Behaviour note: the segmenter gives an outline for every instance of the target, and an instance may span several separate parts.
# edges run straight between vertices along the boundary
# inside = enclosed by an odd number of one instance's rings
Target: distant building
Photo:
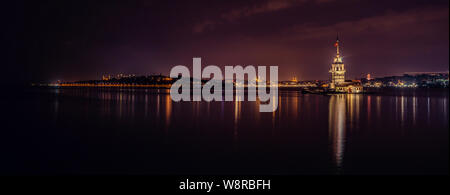
[[[343,62],[342,56],[340,54],[339,47],[339,43],[340,41],[338,37],[337,38],[336,42],[334,46],[336,47],[337,51],[336,57],[334,59],[331,68],[329,72],[331,73],[331,81],[328,87],[333,91],[337,92],[346,93],[359,93],[363,92],[363,87],[360,82],[356,81],[346,81],[345,78],[345,73],[346,71],[345,66]]]
[[[297,82],[297,80],[298,82],[297,77],[294,76],[291,80],[291,82]]]
[[[103,81],[108,81],[112,79],[112,76],[110,75],[103,75],[102,78]]]

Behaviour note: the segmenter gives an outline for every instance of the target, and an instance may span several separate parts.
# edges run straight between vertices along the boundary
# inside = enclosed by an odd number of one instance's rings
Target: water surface
[[[172,102],[167,90],[149,89],[42,88],[32,88],[3,97],[1,152],[2,156],[0,173],[5,174],[278,174],[448,174],[448,134],[449,128],[448,119],[449,98],[447,89],[384,90],[374,94],[324,95],[305,94],[295,91],[280,91],[279,106],[275,113],[259,113],[259,102]]]

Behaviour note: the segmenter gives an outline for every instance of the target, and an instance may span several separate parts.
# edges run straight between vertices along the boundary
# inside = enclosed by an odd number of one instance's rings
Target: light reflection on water
[[[347,166],[348,162],[353,165],[363,162],[361,170],[372,166],[369,161],[390,161],[379,156],[394,156],[399,154],[387,154],[391,148],[396,152],[408,157],[413,154],[418,158],[418,166],[423,165],[420,155],[428,159],[436,148],[430,143],[428,138],[441,145],[448,145],[448,140],[442,140],[448,133],[448,91],[442,95],[398,94],[363,94],[314,95],[288,91],[280,91],[277,112],[267,113],[259,113],[260,102],[237,101],[229,102],[173,102],[167,89],[128,89],[112,90],[57,89],[53,93],[57,96],[51,104],[53,121],[63,121],[77,115],[87,115],[102,123],[113,123],[125,128],[130,134],[137,133],[135,129],[146,129],[153,132],[161,131],[164,140],[188,140],[192,138],[210,140],[231,139],[232,154],[248,152],[249,145],[255,145],[256,151],[264,153],[273,150],[266,159],[275,156],[297,162],[304,170],[313,164],[329,163],[329,167],[320,167],[326,169],[334,166],[334,173],[344,173],[355,168]],[[228,142],[214,141],[205,147],[214,146],[226,148]],[[316,162],[302,164],[306,156]],[[444,153],[449,150],[439,146],[438,154]],[[436,159],[448,161],[448,157],[435,156]],[[275,163],[265,165],[283,167],[283,165]],[[402,144],[412,144],[409,148]],[[313,155],[307,152],[314,149]],[[282,149],[274,149],[285,145]],[[424,151],[418,150],[420,145]],[[303,170],[297,167],[293,170]],[[327,144],[323,144],[323,139]]]
[[[340,169],[342,166],[344,155],[345,144],[346,122],[346,110],[346,98],[348,99],[350,104],[348,104],[350,107],[350,113],[353,113],[353,109],[351,107],[353,102],[352,100],[354,95],[331,95],[329,103],[329,114],[328,118],[329,132],[329,136],[332,147],[333,154],[333,158],[337,167]],[[350,114],[350,118],[354,115]]]

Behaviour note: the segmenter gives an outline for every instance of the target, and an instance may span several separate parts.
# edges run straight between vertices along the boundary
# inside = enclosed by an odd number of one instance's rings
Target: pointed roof
[[[342,58],[340,55],[339,46],[339,41],[340,43],[339,37],[337,32],[335,47],[336,47],[336,56],[333,61],[333,63],[339,63],[337,64],[343,63]]]

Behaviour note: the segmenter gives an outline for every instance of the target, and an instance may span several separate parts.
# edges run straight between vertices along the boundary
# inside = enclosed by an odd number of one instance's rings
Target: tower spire
[[[339,37],[337,32],[335,47],[336,45],[337,51],[337,56],[339,56],[339,40],[340,42]]]
[[[336,39],[336,43],[335,41],[334,47],[336,47],[336,55],[334,59],[334,63],[342,63],[342,57],[340,55],[340,45],[339,47],[340,40],[338,35],[337,33]]]

